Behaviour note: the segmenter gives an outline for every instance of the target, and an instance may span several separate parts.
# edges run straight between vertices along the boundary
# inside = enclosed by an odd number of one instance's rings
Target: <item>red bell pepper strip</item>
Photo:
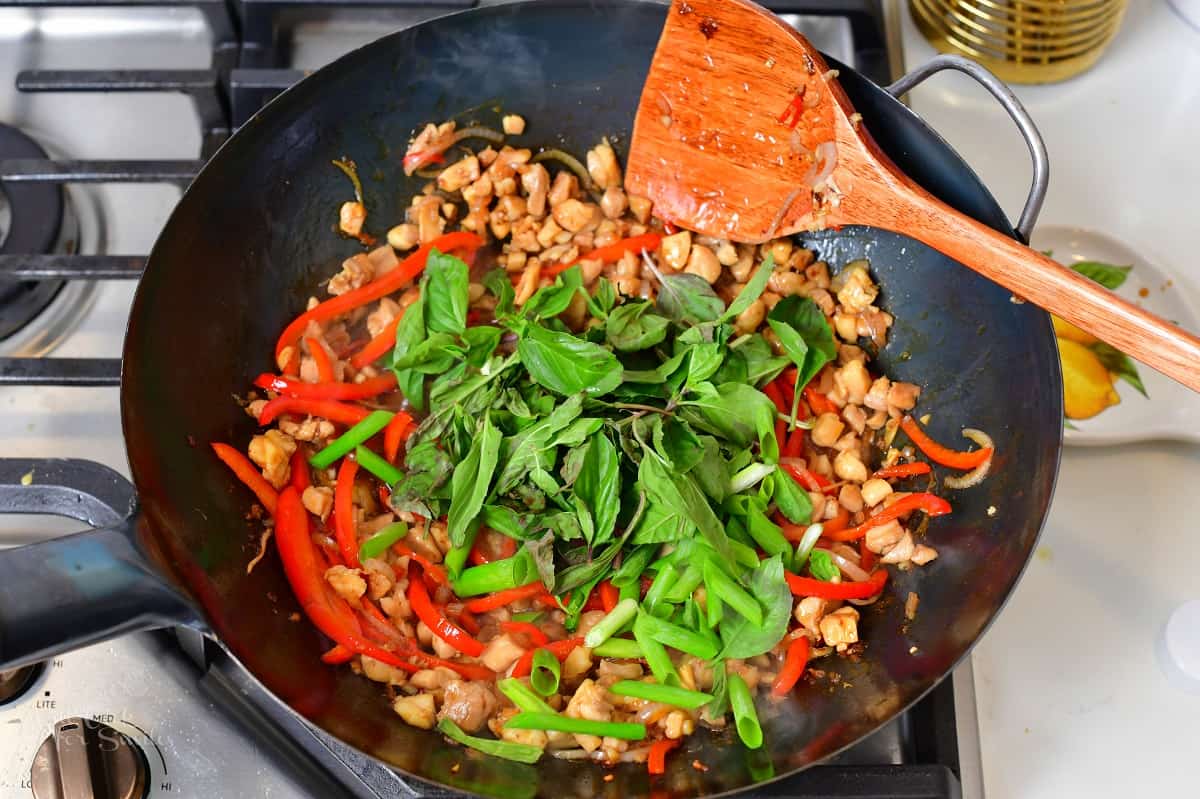
[[[817,391],[812,385],[804,387],[803,394],[814,416],[826,413],[832,413],[837,414],[839,411],[838,407],[825,395]]]
[[[930,473],[932,469],[928,463],[918,462],[905,463],[881,468],[874,472],[872,478],[889,479],[902,479]]]
[[[372,363],[392,350],[395,345],[397,328],[403,316],[403,310],[394,319],[387,323],[384,329],[367,343],[363,348],[351,357],[350,362],[355,369],[362,369]]]
[[[805,432],[804,428],[796,427],[791,431],[782,447],[782,456],[787,457],[800,457],[803,450],[803,445]]]
[[[550,652],[560,661],[564,660],[575,648],[582,645],[584,640],[581,636],[550,643],[540,648]],[[510,675],[515,678],[525,677],[530,674],[534,655],[537,649],[530,649],[516,662]]]
[[[657,249],[663,237],[653,232],[620,240],[612,244],[581,254],[574,260],[551,266],[542,270],[542,276],[554,276],[567,269],[582,260],[598,260],[604,263],[612,263],[623,257],[626,252],[640,253],[643,249],[650,251]]]
[[[831,486],[829,480],[818,474],[796,464],[788,463],[782,465],[783,469],[798,483],[807,490],[829,494],[836,494],[840,489]]]
[[[473,613],[484,613],[513,603],[519,600],[539,597],[547,593],[546,589],[543,583],[538,580],[525,585],[501,591],[469,601],[464,606]]]
[[[973,470],[991,457],[994,452],[993,448],[983,448],[971,451],[958,451],[952,450],[932,440],[912,417],[906,415],[901,419],[900,427],[918,448],[932,460],[944,466],[962,470]]]
[[[947,501],[931,493],[916,493],[904,496],[855,527],[835,532],[826,531],[825,536],[835,541],[852,541],[863,537],[869,529],[901,517],[919,509],[932,517],[944,515],[951,512],[951,506]]]
[[[415,170],[432,163],[441,163],[445,161],[445,157],[444,153],[439,151],[433,152],[426,150],[408,154],[402,158],[402,166],[407,176]]]
[[[324,383],[331,383],[336,381],[333,363],[328,353],[318,340],[312,337],[306,337],[305,342],[314,361],[316,366],[319,382]]]
[[[441,565],[434,563],[424,556],[418,553],[402,539],[391,546],[394,552],[402,556],[406,556],[421,566],[426,576],[430,577],[435,584],[443,586],[449,585],[449,579],[445,570]]]
[[[361,287],[326,301],[303,313],[287,326],[277,341],[275,355],[277,360],[286,347],[295,345],[306,329],[310,321],[322,322],[332,319],[401,289],[424,269],[429,253],[435,248],[441,252],[449,252],[455,250],[475,250],[484,244],[483,239],[472,233],[459,231],[443,235],[423,245],[404,259],[399,265],[380,277]]]
[[[465,630],[473,636],[477,636],[481,630],[481,626],[475,616],[468,611],[462,608],[457,612],[452,612],[447,606],[446,612],[451,614],[454,620]]]
[[[672,750],[682,744],[680,739],[660,739],[651,745],[647,760],[647,769],[649,774],[656,776],[661,775],[665,773],[665,759],[667,754]]]
[[[347,425],[354,425],[366,418],[371,413],[370,409],[359,406],[331,400],[303,399],[282,396],[268,402],[259,414],[258,423],[262,426],[268,425],[282,414],[300,414],[314,416]]]
[[[876,569],[866,581],[833,583],[813,578],[803,577],[785,571],[785,578],[792,593],[797,596],[814,596],[826,599],[864,599],[872,597],[881,592],[887,579],[888,573],[886,569]]]
[[[311,478],[307,459],[308,455],[305,447],[299,445],[290,460],[290,483],[302,497],[305,490],[311,486]]]
[[[535,646],[544,646],[548,643],[548,639],[545,633],[532,622],[505,621],[500,624],[501,629],[507,632],[526,635]]]
[[[782,391],[776,379],[764,386],[763,391],[774,403],[779,413],[786,415],[790,413],[790,408],[786,402]]]
[[[327,651],[321,656],[321,660],[325,663],[330,664],[342,664],[347,662],[355,656],[354,652],[341,644],[336,644],[334,647]]]
[[[334,493],[334,520],[335,536],[345,564],[352,568],[359,568],[358,550],[359,546],[353,500],[354,482],[359,467],[357,462],[349,458],[344,458],[338,471]]]
[[[415,566],[410,566],[409,578],[408,599],[414,613],[433,633],[460,652],[471,657],[479,657],[484,652],[484,645],[446,617],[433,603],[423,581],[419,577]]]
[[[239,480],[254,492],[259,501],[273,516],[276,512],[278,494],[275,489],[262,475],[257,466],[238,450],[226,444],[213,442],[211,446],[218,458],[231,469]]]
[[[619,602],[619,590],[610,581],[606,579],[599,584],[599,593],[603,610],[607,613],[611,612]]]
[[[859,540],[860,567],[867,571],[871,570],[875,566],[877,559],[876,553],[872,552],[867,546],[867,540],[865,536]]]
[[[394,373],[389,372],[374,378],[370,378],[358,383],[337,382],[312,384],[292,378],[264,373],[259,375],[254,382],[257,387],[275,392],[284,397],[313,400],[355,400],[371,398],[396,388],[396,378]]]
[[[828,519],[823,522],[823,531],[822,535],[828,537],[835,533],[839,533],[848,527],[850,519],[850,514],[847,508],[839,504],[836,515],[832,519]]]
[[[413,419],[409,414],[401,411],[396,413],[384,429],[384,456],[387,461],[394,465],[397,459],[401,445],[406,439],[411,430]]]
[[[786,696],[794,687],[803,674],[809,658],[810,644],[807,636],[801,635],[792,641],[787,650],[783,666],[778,675],[772,687],[771,694],[777,697]]]

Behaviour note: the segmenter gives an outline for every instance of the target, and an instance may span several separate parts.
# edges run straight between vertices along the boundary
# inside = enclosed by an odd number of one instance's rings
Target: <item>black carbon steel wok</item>
[[[328,643],[308,624],[288,620],[297,607],[277,561],[269,556],[249,578],[244,571],[260,526],[246,517],[252,498],[211,454],[207,441],[245,443],[255,425],[231,399],[272,364],[273,343],[279,331],[359,245],[335,234],[337,207],[348,195],[347,180],[329,161],[347,154],[357,160],[367,196],[368,227],[379,234],[398,219],[418,184],[403,177],[399,164],[410,132],[424,122],[497,101],[531,121],[522,143],[564,146],[580,154],[605,134],[625,142],[665,9],[652,3],[553,3],[472,10],[387,36],[314,74],[271,103],[221,149],[182,197],[152,252],[133,307],[124,352],[123,425],[141,509],[127,524],[0,554],[0,665],[27,662],[126,631],[171,623],[193,624],[218,640],[282,701],[330,734],[414,776],[474,792],[505,796],[689,796],[739,790],[813,764],[875,730],[945,677],[996,615],[1031,554],[1051,497],[1060,451],[1062,409],[1058,355],[1047,316],[937,253],[902,237],[867,229],[847,229],[808,240],[834,265],[868,256],[897,324],[881,365],[890,376],[919,382],[935,436],[954,444],[963,423],[990,431],[999,450],[992,475],[982,486],[953,495],[954,513],[930,525],[939,560],[889,581],[886,599],[865,610],[861,633],[868,646],[861,662],[837,661],[845,689],[803,686],[789,703],[765,710],[766,750],[750,757],[732,735],[691,737],[665,777],[649,782],[643,766],[622,766],[609,784],[598,766],[545,759],[535,767],[479,759],[395,718],[379,685],[317,660]],[[842,82],[870,131],[905,172],[953,205],[1010,234],[1012,230],[991,196],[949,147],[894,98],[844,67]],[[921,595],[916,621],[903,626],[903,601],[910,590]],[[702,773],[688,765],[697,757],[710,768]]]

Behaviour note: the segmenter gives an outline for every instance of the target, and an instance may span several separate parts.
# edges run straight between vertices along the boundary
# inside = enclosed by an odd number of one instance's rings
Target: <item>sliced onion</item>
[[[497,144],[503,143],[505,137],[503,133],[483,126],[472,126],[460,130],[456,132],[452,140],[452,144],[470,138],[481,138]]]
[[[589,192],[593,192],[595,188],[590,175],[586,168],[576,157],[565,151],[557,148],[549,148],[532,157],[531,162],[536,163],[549,160],[557,161],[565,166],[576,175],[584,189]]]
[[[798,545],[793,562],[795,570],[799,570],[807,560],[818,539],[820,538],[824,530],[823,524],[817,523],[809,526],[805,531]]]
[[[860,564],[860,553],[852,547],[845,543],[839,542],[835,542],[828,547],[831,552],[840,555],[856,565]]]
[[[944,479],[944,485],[953,489],[966,489],[977,485],[985,479],[989,472],[994,455],[994,444],[992,438],[984,432],[974,428],[965,428],[962,432],[963,436],[977,444],[980,448],[993,450],[993,455],[988,458],[976,468],[962,476],[949,476]]]
[[[569,760],[585,760],[591,757],[589,753],[581,748],[576,749],[554,750],[550,752],[551,756],[558,759]]]
[[[827,552],[834,563],[845,576],[854,582],[863,582],[869,579],[870,575],[861,568],[858,564],[853,562],[834,551],[827,549],[822,550]]]
[[[819,143],[814,152],[813,163],[801,181],[806,186],[814,191],[820,191],[824,186],[826,181],[833,172],[837,163],[837,149],[835,143],[831,141]]]
[[[664,716],[671,711],[671,707],[667,705],[659,703],[651,703],[637,713],[636,718],[638,722],[646,724],[653,723]]]
[[[766,233],[764,239],[772,239],[782,222],[786,213],[798,196],[805,190],[806,186],[801,186],[791,191],[786,197]]]

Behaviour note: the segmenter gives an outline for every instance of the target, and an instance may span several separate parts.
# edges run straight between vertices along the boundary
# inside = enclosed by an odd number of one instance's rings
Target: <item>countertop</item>
[[[1016,592],[973,655],[987,799],[1151,796],[1165,790],[1178,797],[1200,794],[1190,774],[1200,754],[1200,697],[1167,678],[1156,649],[1170,613],[1187,600],[1200,598],[1200,576],[1191,558],[1196,551],[1195,481],[1200,472],[1200,445],[1159,442],[1098,448],[1066,448],[1057,491],[1038,550]],[[1014,87],[1047,141],[1051,167],[1050,188],[1039,225],[1090,228],[1121,240],[1177,276],[1173,289],[1195,301],[1200,280],[1200,154],[1200,36],[1160,0],[1132,0],[1122,29],[1095,68],[1062,84]],[[1015,219],[1027,190],[1030,168],[1025,146],[1002,110],[965,77],[945,72],[912,92],[911,106],[958,149]],[[902,37],[907,68],[936,55],[909,18],[906,2],[890,0],[889,18]],[[1185,395],[1160,393],[1160,402],[1189,401]]]

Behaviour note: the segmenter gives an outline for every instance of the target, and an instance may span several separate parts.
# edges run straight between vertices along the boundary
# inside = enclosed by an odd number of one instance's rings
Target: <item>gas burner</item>
[[[0,186],[0,254],[76,254],[87,250],[81,235],[101,228],[96,224],[83,225],[97,216],[96,204],[81,187],[32,182],[24,183],[2,182]],[[0,355],[30,357],[46,354],[71,330],[86,310],[94,292],[94,283],[49,281],[19,281],[0,278]],[[45,145],[25,131],[0,122],[0,159],[49,159],[58,155],[54,147]]]

